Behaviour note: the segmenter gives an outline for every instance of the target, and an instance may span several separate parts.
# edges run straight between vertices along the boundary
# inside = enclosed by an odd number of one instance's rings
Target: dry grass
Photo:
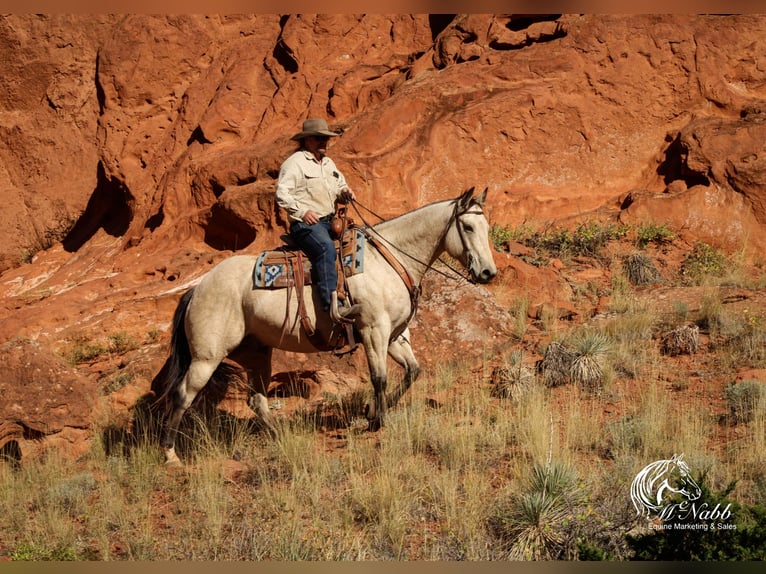
[[[747,422],[749,434],[729,461],[712,459],[707,441],[715,433],[713,416],[702,406],[679,409],[672,393],[652,377],[656,370],[647,366],[643,392],[635,396],[613,389],[609,397],[588,395],[576,385],[549,389],[540,377],[512,401],[493,396],[489,376],[483,381],[460,364],[444,366],[413,389],[408,399],[390,412],[384,431],[372,434],[350,428],[342,432],[341,443],[316,429],[315,418],[303,413],[281,419],[278,439],[254,432],[246,421],[195,418],[187,432],[195,438],[194,448],[187,446],[188,467],[180,472],[166,472],[154,441],[138,441],[124,454],[110,454],[98,443],[87,459],[76,464],[51,456],[26,462],[19,471],[0,466],[0,527],[5,534],[5,550],[11,557],[35,559],[226,560],[496,560],[512,558],[572,558],[578,556],[573,536],[591,538],[621,557],[620,533],[632,527],[626,490],[632,476],[647,462],[666,455],[670,444],[700,470],[711,468],[717,480],[725,480],[735,472],[745,472],[751,481],[745,496],[753,496],[765,473],[754,454],[733,466],[749,448],[763,452],[764,407]],[[602,418],[606,403],[617,401],[627,415],[615,422]],[[541,485],[540,476],[550,476],[552,488]],[[236,473],[225,463],[238,460]],[[446,399],[428,400],[434,393]]]
[[[703,277],[704,296],[696,305],[678,304],[663,316],[637,296],[637,287],[618,270],[612,276],[610,314],[582,325],[544,318],[545,333],[531,345],[526,298],[514,308],[514,350],[501,357],[485,357],[481,369],[462,362],[441,363],[423,375],[397,407],[389,412],[385,428],[372,434],[353,425],[365,396],[326,397],[326,408],[336,413],[341,428],[322,430],[315,412],[304,411],[281,417],[277,438],[261,433],[248,421],[213,413],[190,415],[178,445],[188,467],[177,472],[164,469],[157,441],[140,432],[118,444],[106,439],[111,413],[102,413],[91,452],[77,463],[50,454],[25,461],[19,469],[0,463],[0,557],[31,560],[500,560],[524,558],[578,558],[577,540],[607,550],[612,558],[628,558],[623,535],[636,526],[628,492],[631,480],[647,463],[682,452],[695,472],[707,472],[713,488],[739,480],[735,495],[744,503],[766,498],[766,400],[760,380],[713,397],[706,386],[713,376],[734,378],[741,369],[766,368],[766,318],[757,306],[736,309],[724,300],[721,288]],[[681,325],[698,326],[705,335],[705,346],[692,334],[676,332],[669,343],[663,337]],[[681,393],[671,379],[685,372],[695,373]],[[153,421],[138,421],[137,428],[152,428]],[[717,400],[730,416],[710,406]],[[115,347],[127,344],[122,338],[112,340]],[[541,361],[532,369],[533,354]]]

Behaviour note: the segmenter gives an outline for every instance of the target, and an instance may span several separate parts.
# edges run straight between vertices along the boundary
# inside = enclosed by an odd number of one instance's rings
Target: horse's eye
[[[474,231],[473,226],[472,226],[469,224],[464,224],[463,227],[464,231],[468,233],[472,233]]]

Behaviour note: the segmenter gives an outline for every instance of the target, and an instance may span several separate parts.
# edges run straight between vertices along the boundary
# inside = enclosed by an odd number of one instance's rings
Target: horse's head
[[[631,486],[631,497],[638,514],[648,516],[656,512],[661,512],[663,508],[674,503],[672,501],[674,496],[679,495],[689,501],[697,500],[702,494],[701,489],[692,478],[689,466],[683,459],[683,455],[674,455],[671,459],[656,461],[646,466],[635,478]]]
[[[445,238],[445,248],[448,254],[461,262],[469,272],[473,280],[480,283],[487,283],[493,279],[498,272],[492,256],[489,238],[489,225],[482,208],[486,197],[487,189],[478,197],[474,197],[474,188],[472,187],[455,200],[455,211],[452,224]]]
[[[690,469],[687,463],[682,459],[683,455],[676,455],[671,460],[675,465],[674,471],[675,483],[675,491],[688,500],[696,500],[700,497],[702,493],[701,489],[692,478]]]

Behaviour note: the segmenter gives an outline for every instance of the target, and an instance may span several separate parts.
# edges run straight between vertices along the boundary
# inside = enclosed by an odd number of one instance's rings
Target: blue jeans
[[[337,286],[336,253],[334,242],[330,234],[330,228],[332,215],[322,218],[316,225],[308,225],[302,222],[293,222],[290,227],[290,236],[308,257],[312,265],[312,272],[313,280],[317,286],[319,296],[324,310],[329,311],[331,303],[331,293]]]

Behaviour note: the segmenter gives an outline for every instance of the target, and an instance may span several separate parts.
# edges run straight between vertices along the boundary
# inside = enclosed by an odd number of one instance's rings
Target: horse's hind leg
[[[391,357],[406,370],[403,378],[398,387],[391,392],[387,399],[387,408],[393,408],[399,401],[418,377],[420,372],[420,368],[411,347],[409,330],[407,329],[389,345],[388,352]]]
[[[173,398],[173,409],[167,423],[166,430],[163,438],[162,445],[165,450],[165,463],[170,466],[181,466],[181,462],[175,451],[175,442],[181,420],[185,412],[191,405],[198,394],[207,383],[215,371],[220,361],[204,360],[193,360],[190,365]]]

